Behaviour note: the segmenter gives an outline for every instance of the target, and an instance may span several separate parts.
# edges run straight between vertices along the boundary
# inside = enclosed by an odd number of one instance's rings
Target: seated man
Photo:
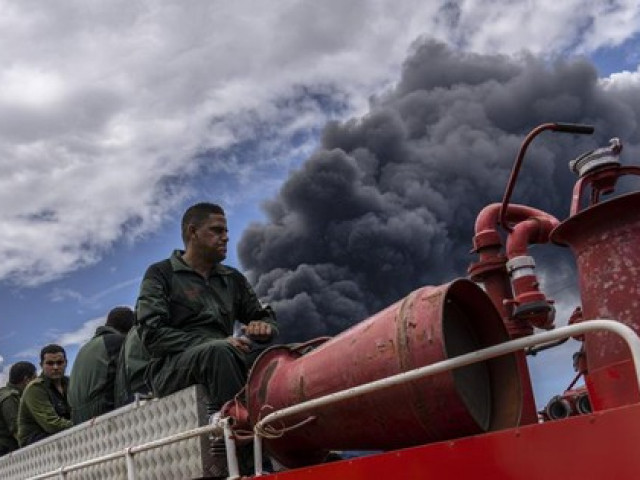
[[[17,429],[17,422],[20,398],[27,384],[36,377],[36,367],[30,362],[22,361],[12,365],[9,372],[9,380],[6,386],[0,388],[0,456],[15,450],[19,448]]]
[[[117,362],[125,336],[133,325],[134,317],[132,309],[128,307],[116,307],[109,312],[105,325],[97,328],[94,337],[81,347],[74,362],[69,383],[68,400],[71,407],[71,416],[74,424],[78,424],[114,409],[114,390]]]
[[[27,385],[21,398],[18,417],[18,437],[20,445],[23,447],[74,425],[70,418],[70,408],[67,401],[68,378],[64,375],[67,363],[65,350],[59,345],[51,344],[43,348],[40,355],[42,371],[41,375]]]
[[[228,238],[227,222],[222,208],[216,204],[200,203],[188,208],[182,219],[182,235],[185,246],[185,251],[174,251],[171,258],[150,266],[144,276],[137,304],[137,319],[140,325],[141,339],[152,358],[146,372],[148,382],[156,396],[164,396],[194,384],[203,384],[207,390],[213,410],[217,410],[243,388],[247,377],[246,355],[251,351],[251,341],[267,342],[277,334],[275,317],[271,309],[261,305],[246,278],[235,269],[219,263],[226,258]],[[235,319],[244,325],[244,336],[232,337]]]

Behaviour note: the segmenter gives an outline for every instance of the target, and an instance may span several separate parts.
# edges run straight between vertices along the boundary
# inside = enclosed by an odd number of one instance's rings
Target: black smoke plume
[[[588,150],[607,144],[610,137],[618,135],[626,146],[622,161],[629,163],[637,156],[639,140],[640,86],[613,89],[600,82],[594,66],[582,59],[552,63],[532,56],[511,57],[462,53],[432,41],[418,43],[404,65],[401,78],[393,90],[371,101],[370,112],[363,117],[325,126],[321,146],[284,184],[278,196],[264,206],[269,222],[249,226],[239,244],[239,258],[254,282],[258,295],[268,299],[278,314],[283,341],[297,341],[338,332],[399,299],[419,286],[440,284],[465,275],[468,264],[475,258],[470,253],[475,217],[484,205],[501,200],[516,153],[526,133],[539,124],[549,122],[586,123],[596,126],[596,134],[591,137],[545,132],[531,145],[511,201],[542,209],[562,219],[567,217],[574,177],[567,166],[569,160]]]

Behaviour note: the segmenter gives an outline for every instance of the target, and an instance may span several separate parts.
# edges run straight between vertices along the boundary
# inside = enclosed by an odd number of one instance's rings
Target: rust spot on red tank
[[[298,384],[296,394],[299,401],[305,401],[306,397],[304,389],[304,377],[300,376]]]
[[[376,341],[376,347],[378,351],[382,356],[386,353],[390,353],[395,354],[395,346],[393,340],[389,339],[385,341],[381,340]]]

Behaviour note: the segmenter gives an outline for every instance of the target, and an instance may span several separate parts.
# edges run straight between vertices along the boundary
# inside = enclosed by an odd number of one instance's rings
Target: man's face
[[[192,240],[191,245],[195,248],[214,259],[218,263],[226,258],[227,251],[228,235],[227,224],[225,216],[220,214],[211,214],[199,227],[195,227],[191,238]]]
[[[65,355],[61,352],[56,353],[45,353],[41,366],[42,367],[44,376],[45,376],[53,380],[61,379],[64,375],[66,367],[67,361],[66,363]]]

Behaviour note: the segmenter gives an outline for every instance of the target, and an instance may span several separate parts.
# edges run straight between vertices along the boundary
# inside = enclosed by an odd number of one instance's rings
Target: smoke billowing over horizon
[[[585,59],[549,63],[530,55],[515,57],[462,53],[431,40],[414,45],[395,88],[372,101],[367,115],[341,123],[330,123],[324,129],[321,147],[285,182],[278,195],[264,205],[268,222],[249,225],[238,245],[239,258],[252,279],[259,296],[268,299],[277,313],[284,341],[297,341],[321,335],[333,335],[424,285],[437,285],[465,275],[468,264],[476,258],[470,252],[476,214],[487,204],[500,201],[518,148],[530,129],[545,122],[587,123],[597,127],[592,137],[545,132],[531,143],[511,201],[540,208],[563,220],[567,216],[575,177],[567,168],[568,161],[586,151],[607,144],[610,137],[619,136],[625,144],[622,163],[632,163],[639,150],[640,93],[635,86],[614,89],[599,81],[595,68]]]

